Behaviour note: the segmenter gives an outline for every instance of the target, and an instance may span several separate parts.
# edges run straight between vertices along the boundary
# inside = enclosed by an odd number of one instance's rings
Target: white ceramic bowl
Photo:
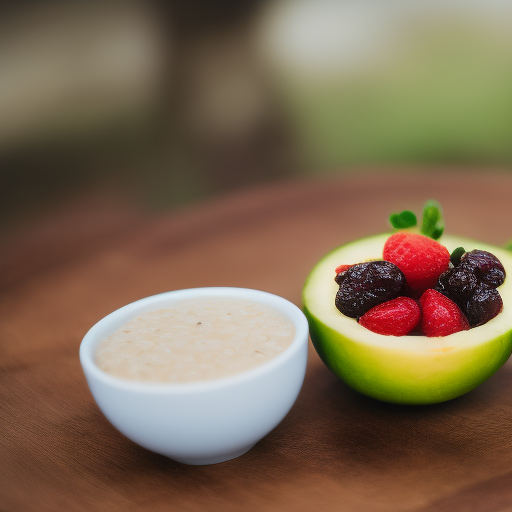
[[[302,386],[307,362],[308,328],[307,320],[299,308],[281,297],[260,291],[238,288],[197,288],[169,292],[145,298],[118,309],[95,324],[84,337],[80,349],[80,359],[90,390],[100,409],[111,423],[123,434],[143,447],[187,464],[213,464],[229,460],[243,454],[281,422],[294,403]],[[174,301],[207,296],[244,298],[265,304],[281,312],[293,322],[296,331],[294,339],[289,347],[273,359],[252,369],[236,375],[213,380],[189,383],[150,383],[120,379],[112,376],[99,369],[94,361],[98,344],[129,320],[142,313],[170,306]]]

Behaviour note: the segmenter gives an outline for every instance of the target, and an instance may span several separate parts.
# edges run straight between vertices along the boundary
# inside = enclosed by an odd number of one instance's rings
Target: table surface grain
[[[168,290],[201,286],[237,286],[261,289],[281,295],[299,305],[303,282],[314,263],[329,250],[348,241],[387,230],[386,217],[392,212],[410,208],[419,211],[426,200],[434,197],[443,203],[448,232],[500,245],[512,238],[512,174],[422,169],[406,173],[383,171],[315,181],[295,181],[264,186],[164,214],[150,215],[87,203],[62,207],[52,218],[41,217],[25,229],[4,238],[0,258],[0,415],[0,508],[1,512],[219,510],[228,511],[450,511],[502,512],[512,510],[512,366],[510,361],[488,381],[463,397],[439,405],[410,407],[386,404],[358,395],[329,372],[311,347],[305,383],[295,405],[282,423],[243,457],[214,466],[187,466],[145,450],[120,435],[103,416],[92,399],[79,364],[78,351],[83,334],[104,315],[136,299]]]

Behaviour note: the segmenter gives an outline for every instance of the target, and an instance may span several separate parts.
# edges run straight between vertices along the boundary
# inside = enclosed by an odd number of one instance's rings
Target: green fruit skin
[[[326,326],[304,307],[304,312],[309,322],[311,339],[321,359],[331,371],[352,388],[363,394],[386,402],[415,405],[439,403],[455,398],[475,388],[489,378],[507,361],[512,351],[512,333],[508,332],[480,346],[466,350],[458,348],[451,351],[426,354],[419,365],[418,356],[410,352],[365,345],[354,342],[340,333]]]
[[[416,405],[440,403],[460,396],[472,390],[489,378],[505,363],[512,353],[512,318],[510,318],[510,327],[503,332],[496,332],[480,344],[467,347],[460,343],[440,349],[417,351],[404,349],[397,346],[391,338],[389,345],[383,344],[379,346],[359,340],[355,340],[330,327],[309,310],[307,303],[307,290],[310,286],[314,270],[306,282],[303,294],[303,310],[308,320],[312,342],[321,359],[331,371],[353,389],[365,395],[390,403]],[[503,250],[487,245],[451,237],[454,247],[465,243],[471,247],[480,247],[491,252],[500,251],[504,259]],[[321,260],[315,269],[333,254],[353,244],[349,244],[333,251]],[[388,235],[378,235],[367,240],[375,239],[382,246]],[[509,264],[507,270],[510,275],[507,279],[512,279],[511,269]],[[506,310],[499,315],[508,314],[508,297]]]

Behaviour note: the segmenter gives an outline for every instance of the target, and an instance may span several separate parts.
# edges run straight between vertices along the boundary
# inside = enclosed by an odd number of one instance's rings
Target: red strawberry
[[[398,232],[393,235],[386,241],[383,252],[383,256],[384,260],[394,263],[404,274],[408,284],[411,289],[417,292],[422,292],[428,288],[433,288],[436,284],[441,273],[448,269],[450,258],[450,254],[446,248],[436,241],[428,237],[422,235],[405,232]]]
[[[339,274],[345,271],[353,265],[351,265],[341,264],[343,265],[339,265],[335,270],[336,274]]]
[[[422,309],[422,331],[427,337],[445,336],[461,331],[470,329],[468,321],[458,306],[451,300],[433,289],[429,289],[424,292],[419,301]]]
[[[419,323],[421,316],[421,312],[419,307],[413,299],[406,297],[400,297],[383,303],[372,308],[359,318],[359,323],[368,329],[376,333],[384,335],[402,336],[407,334],[413,330]]]

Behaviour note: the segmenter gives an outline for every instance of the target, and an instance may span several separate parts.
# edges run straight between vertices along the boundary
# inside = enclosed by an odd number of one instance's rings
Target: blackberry
[[[498,287],[504,282],[506,275],[505,269],[497,257],[487,251],[479,250],[474,250],[464,254],[460,261],[460,265],[466,267],[473,269],[479,281],[480,281],[494,288]]]
[[[335,278],[335,282],[339,285],[341,285],[344,279],[346,272],[347,271],[343,271],[343,272],[338,273]]]
[[[475,291],[465,305],[463,310],[472,328],[486,323],[499,314],[502,309],[503,305],[501,297],[498,291],[494,288],[484,283],[480,283]]]
[[[450,268],[444,272],[439,276],[437,285],[433,288],[437,291],[448,297],[449,296],[448,283],[448,279],[450,276],[454,268]]]
[[[472,268],[461,266],[449,270],[443,273],[439,278],[436,290],[452,300],[461,307],[469,300],[479,284],[476,276]]]
[[[405,277],[401,270],[394,264],[386,261],[372,261],[351,266],[342,276],[339,289],[336,295],[335,304],[338,310],[343,314],[356,319],[361,316],[374,306],[393,299],[403,294],[406,283]]]

